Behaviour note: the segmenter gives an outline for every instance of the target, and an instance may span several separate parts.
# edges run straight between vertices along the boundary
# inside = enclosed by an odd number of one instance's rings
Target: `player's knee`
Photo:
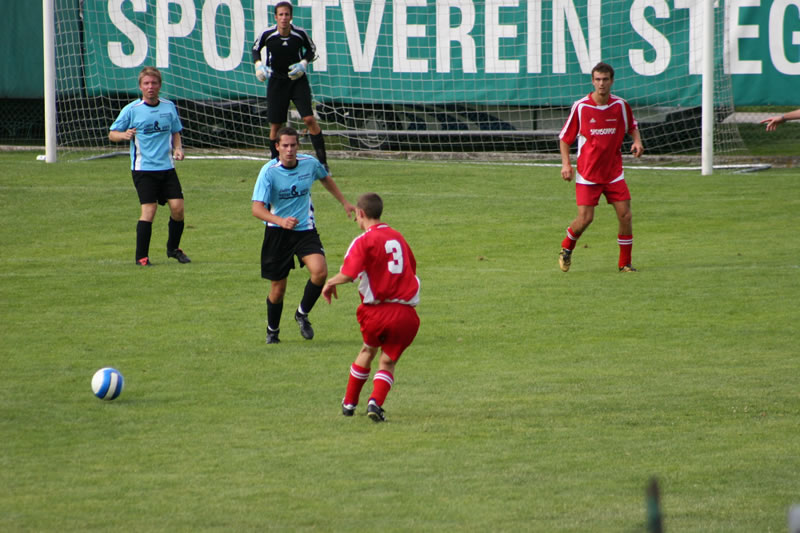
[[[322,270],[318,270],[311,273],[311,279],[312,283],[319,286],[324,284],[327,278],[328,271],[326,266]]]
[[[312,116],[303,117],[303,120],[310,134],[315,135],[319,134],[321,132],[321,128],[315,118],[311,115]]]
[[[377,347],[373,347],[363,344],[358,356],[358,360],[365,364],[360,365],[369,367],[372,361],[377,353],[378,349]]]
[[[157,204],[153,203],[154,204],[141,204],[141,213],[140,220],[148,222],[153,222],[157,208]]]
[[[381,354],[380,363],[380,369],[394,374],[396,363],[393,359],[384,352]]]
[[[282,302],[284,298],[286,289],[286,283],[272,283],[270,287],[269,298],[271,302],[276,304]]]

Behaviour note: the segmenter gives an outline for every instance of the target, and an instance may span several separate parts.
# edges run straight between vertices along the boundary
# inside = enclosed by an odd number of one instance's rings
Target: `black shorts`
[[[313,116],[311,88],[306,75],[296,80],[285,78],[270,77],[267,90],[268,114],[269,123],[281,124],[286,123],[290,101],[294,102],[296,108],[301,117]]]
[[[312,254],[326,255],[316,229],[300,231],[288,230],[278,227],[266,226],[261,254],[261,276],[266,279],[276,281],[287,278],[291,270],[295,268],[294,255],[298,258],[301,268],[303,265],[302,257]]]
[[[159,171],[132,171],[132,178],[139,197],[140,203],[145,204],[157,203],[164,206],[169,199],[183,199],[182,189],[175,168],[167,170]]]

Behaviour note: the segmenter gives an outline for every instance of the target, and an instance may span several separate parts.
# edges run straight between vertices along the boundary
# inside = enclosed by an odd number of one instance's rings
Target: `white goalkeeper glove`
[[[270,77],[272,73],[272,69],[267,65],[263,65],[261,61],[255,61],[255,74],[257,78],[260,82],[264,82]]]
[[[289,70],[288,75],[291,80],[296,80],[302,77],[306,73],[308,62],[307,60],[303,60],[298,63],[291,65]]]

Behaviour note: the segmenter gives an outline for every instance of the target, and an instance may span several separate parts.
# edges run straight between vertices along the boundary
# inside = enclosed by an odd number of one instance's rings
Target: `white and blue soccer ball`
[[[122,392],[124,384],[124,380],[122,374],[116,369],[110,367],[106,367],[98,370],[94,375],[92,379],[92,389],[96,397],[103,400],[115,400]]]

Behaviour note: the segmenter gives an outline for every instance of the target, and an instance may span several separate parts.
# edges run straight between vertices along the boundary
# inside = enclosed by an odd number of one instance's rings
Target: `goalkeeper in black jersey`
[[[292,25],[293,11],[291,3],[283,1],[274,6],[276,25],[268,28],[262,32],[253,45],[252,52],[257,78],[261,81],[268,81],[267,93],[268,117],[270,124],[270,152],[273,159],[278,157],[278,151],[276,147],[277,133],[287,120],[289,104],[293,101],[309,132],[318,159],[328,171],[326,151],[322,131],[313,114],[311,89],[306,75],[307,65],[315,59],[316,47],[306,31]],[[266,47],[266,56],[263,62],[261,52]]]

